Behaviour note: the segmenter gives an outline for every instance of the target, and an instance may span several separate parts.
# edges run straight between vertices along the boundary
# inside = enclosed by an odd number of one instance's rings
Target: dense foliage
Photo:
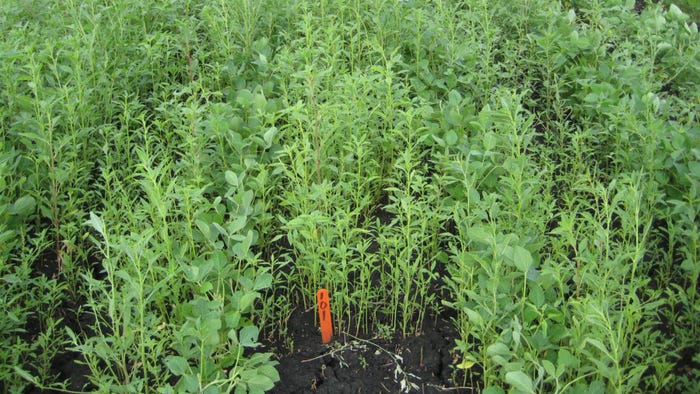
[[[0,318],[0,391],[20,393],[29,387],[76,388],[52,367],[58,354],[78,351],[89,370],[87,390],[105,392],[264,392],[278,380],[272,355],[257,347],[262,334],[289,342],[285,324],[293,307],[312,308],[318,287],[330,289],[336,331],[415,335],[432,316],[450,314],[461,336],[455,343],[455,384],[489,392],[685,392],[700,386],[700,119],[700,38],[697,25],[678,6],[620,0],[434,0],[305,1],[259,0],[82,1],[7,0],[0,5],[0,296],[7,310]]]

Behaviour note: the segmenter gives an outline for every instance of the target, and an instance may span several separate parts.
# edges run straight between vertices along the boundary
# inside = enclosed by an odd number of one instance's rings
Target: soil
[[[288,343],[276,342],[266,344],[262,350],[271,351],[277,355],[280,380],[271,393],[399,393],[403,392],[420,393],[471,393],[475,390],[455,384],[453,378],[455,374],[453,352],[456,329],[443,315],[425,321],[421,334],[404,338],[399,335],[391,337],[359,337],[346,333],[336,333],[329,345],[322,344],[320,333],[314,321],[314,312],[297,309],[290,318],[288,324]]]

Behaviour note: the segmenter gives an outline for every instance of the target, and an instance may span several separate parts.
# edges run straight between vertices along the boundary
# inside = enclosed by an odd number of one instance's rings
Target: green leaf
[[[211,282],[203,282],[200,287],[201,294],[202,293],[206,293],[212,290],[213,288],[213,283]]]
[[[30,196],[23,196],[16,201],[7,211],[12,215],[23,216],[27,216],[32,213],[35,209],[36,205],[35,199]]]
[[[242,295],[239,301],[239,310],[244,313],[248,311],[248,309],[252,306],[254,301],[258,298],[259,294],[260,293],[254,292],[250,292]]]
[[[445,119],[448,123],[449,124],[453,126],[459,126],[462,120],[462,118],[459,112],[454,108],[450,108],[445,111],[444,115]]]
[[[470,322],[474,323],[477,327],[482,327],[484,323],[483,319],[479,312],[469,308],[464,308],[464,312],[466,313],[468,317]]]
[[[482,226],[476,227],[470,227],[467,231],[467,235],[470,240],[480,243],[488,245],[492,244],[494,240],[493,235],[487,231],[486,227]]]
[[[269,288],[271,286],[273,278],[271,274],[266,272],[262,272],[257,275],[255,279],[255,283],[253,287],[254,290],[261,290]]]
[[[220,394],[220,391],[218,387],[212,385],[205,388],[204,391],[199,392],[202,394]]]
[[[182,388],[177,392],[181,392],[192,393],[199,392],[199,386],[200,386],[198,377],[194,374],[188,374],[183,376],[181,380]]]
[[[271,127],[264,133],[263,138],[264,141],[266,145],[265,147],[266,149],[271,147],[275,137],[278,133],[278,129],[275,126]]]
[[[242,107],[247,107],[251,105],[253,103],[254,97],[253,93],[250,90],[246,89],[242,89],[237,92],[236,98],[236,102]]]
[[[90,212],[90,218],[85,224],[90,226],[103,236],[103,238],[106,238],[105,229],[105,224],[103,219],[92,212]]]
[[[505,392],[502,388],[494,386],[489,386],[482,391],[482,394],[504,394]]]
[[[692,179],[696,179],[700,178],[700,161],[693,161],[688,163],[688,168]]]
[[[579,360],[571,354],[568,350],[564,348],[560,348],[558,354],[557,361],[557,365],[561,368],[572,368],[574,369],[579,367]]]
[[[501,355],[509,355],[511,354],[510,350],[507,345],[501,342],[498,342],[491,345],[487,348],[487,352],[490,356]]]
[[[203,321],[200,327],[200,337],[203,343],[203,346],[211,346],[213,347],[218,345],[220,341],[219,334],[218,330],[221,328],[221,320],[214,318]]]
[[[453,146],[457,144],[458,140],[458,134],[453,130],[449,130],[445,135],[445,141],[448,145]]]
[[[169,370],[176,376],[182,376],[187,370],[189,366],[187,361],[184,357],[178,356],[169,356],[165,358],[165,363]]]
[[[174,388],[169,384],[166,384],[166,385],[158,389],[158,392],[161,394],[175,394]]]
[[[587,338],[584,342],[585,343],[589,343],[591,344],[598,349],[609,358],[614,359],[611,356],[609,351],[604,344],[600,341],[596,339],[591,338]]]
[[[226,171],[225,172],[225,178],[227,183],[232,186],[238,186],[238,176],[233,172],[229,170],[228,170]]]
[[[195,220],[195,223],[198,228],[207,240],[211,240],[211,233],[209,224],[203,221],[198,219],[199,220]]]
[[[542,287],[537,284],[536,284],[530,287],[529,299],[535,306],[540,307],[544,304],[545,300],[544,292],[542,288]]]
[[[532,381],[530,377],[521,371],[513,371],[507,373],[505,378],[506,382],[515,388],[523,392],[528,393],[534,393],[534,386]]]
[[[17,366],[14,366],[14,369],[15,373],[23,379],[33,383],[37,383],[34,377],[28,372]]]
[[[518,270],[523,273],[527,273],[527,272],[533,263],[533,258],[529,251],[524,248],[517,245],[510,248],[506,249],[507,256]]]
[[[227,227],[228,234],[232,235],[236,234],[247,225],[247,218],[245,215],[241,215],[234,218],[232,218]]]
[[[445,141],[442,139],[433,134],[434,135],[431,135],[434,141],[441,147],[445,147],[446,145]]]
[[[486,152],[493,150],[496,146],[498,142],[498,137],[492,132],[486,132],[482,137],[482,141],[484,148]]]
[[[237,243],[233,246],[232,250],[234,255],[240,259],[245,259],[246,255],[249,253],[251,244],[252,244],[253,238],[254,233],[250,230],[248,230],[245,237],[244,237]],[[236,237],[231,237],[234,238]]]
[[[191,265],[185,267],[184,271],[186,280],[191,282],[194,281],[199,281],[201,280],[201,276],[199,267],[195,265]]]
[[[526,276],[527,280],[534,282],[538,281],[539,277],[540,277],[540,273],[537,269],[532,266],[528,269]]]
[[[239,343],[238,334],[236,330],[234,329],[230,329],[232,330],[229,330],[227,335],[228,339],[229,339],[235,343]]]
[[[604,394],[606,386],[605,385],[602,381],[598,380],[591,382],[588,388],[588,393],[591,394]]]
[[[254,95],[253,100],[253,109],[259,111],[264,111],[267,103],[267,101],[264,95],[260,93],[258,93]]]
[[[0,232],[0,245],[3,245],[10,248],[11,250],[10,240],[15,237],[15,231],[11,230],[6,230],[8,231]],[[17,241],[12,241],[15,242]]]
[[[470,354],[468,353],[463,355],[463,359],[461,363],[456,366],[457,368],[465,370],[471,369],[477,362],[477,360]]]
[[[674,4],[671,4],[668,11],[667,10],[667,14],[671,20],[681,21],[683,22],[689,18],[689,16],[683,13],[683,12],[679,7]]]
[[[214,239],[218,238],[218,236],[222,234],[226,235],[227,233],[226,231],[220,224],[216,223],[211,223],[210,228],[212,232]]]
[[[448,98],[449,104],[456,107],[460,105],[462,101],[462,97],[460,93],[456,90],[452,89],[448,94]]]
[[[244,381],[248,387],[249,393],[259,393],[261,394],[268,390],[272,389],[274,386],[274,382],[268,377],[264,375],[259,374],[255,371],[245,371],[241,374],[242,376],[242,381]],[[250,372],[249,374],[245,372]]]
[[[262,375],[266,376],[272,380],[274,382],[280,381],[279,380],[279,373],[275,367],[271,365],[264,365],[257,368],[258,373]]]
[[[230,328],[234,328],[234,329],[239,327],[241,319],[241,313],[238,311],[233,311],[235,312],[230,312],[226,314],[226,318],[225,319],[228,327]]]
[[[255,347],[259,344],[256,342],[259,334],[259,330],[256,326],[250,325],[242,328],[239,333],[239,341],[242,346],[247,347]]]
[[[556,369],[554,365],[551,361],[545,359],[541,361],[541,364],[546,372],[551,376],[555,377],[559,377],[560,374],[557,374]]]

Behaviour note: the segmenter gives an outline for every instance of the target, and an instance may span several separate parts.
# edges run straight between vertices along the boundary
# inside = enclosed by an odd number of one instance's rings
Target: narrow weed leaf
[[[85,224],[90,226],[101,235],[106,239],[105,226],[104,220],[99,216],[92,212],[89,213],[90,218]]]
[[[35,377],[25,370],[17,366],[14,366],[13,369],[15,373],[23,379],[27,381],[32,383],[36,383],[37,382]]]

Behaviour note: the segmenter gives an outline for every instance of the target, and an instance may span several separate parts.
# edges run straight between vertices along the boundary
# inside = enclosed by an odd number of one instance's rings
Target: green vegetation
[[[678,6],[682,10],[690,16],[692,20],[696,22],[700,22],[700,0],[679,0],[674,2],[666,0],[664,3],[668,6],[674,4]]]
[[[80,353],[89,371],[87,390],[102,392],[257,393],[270,389],[279,378],[271,355],[257,346],[262,335],[289,340],[286,323],[293,307],[312,308],[318,287],[329,288],[336,332],[414,335],[436,314],[450,312],[460,335],[455,344],[455,382],[491,393],[691,392],[700,385],[700,119],[700,36],[697,25],[697,2],[685,1],[692,18],[675,6],[650,3],[640,11],[630,0],[424,1],[414,0],[322,1],[245,0],[101,1],[7,0],[0,7],[0,298],[7,307],[0,320],[0,391],[20,393],[28,387],[70,388],[51,368],[55,356],[68,350]]]

